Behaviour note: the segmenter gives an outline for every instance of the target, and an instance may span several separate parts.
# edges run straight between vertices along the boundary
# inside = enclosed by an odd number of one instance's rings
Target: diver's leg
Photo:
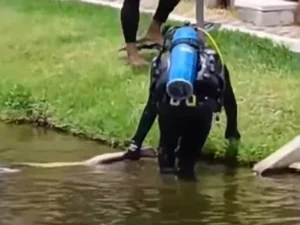
[[[176,157],[175,155],[175,151],[178,145],[179,135],[179,131],[177,126],[176,125],[176,121],[166,116],[161,116],[161,114],[158,118],[159,127],[160,133],[160,138],[158,152],[158,161],[160,172],[161,173],[174,173],[175,171],[175,161]]]
[[[136,45],[136,38],[140,16],[139,8],[140,4],[140,0],[124,0],[123,5],[121,11],[121,22],[124,38],[126,43],[126,47],[128,59],[129,63],[135,66],[137,66],[146,65],[147,63],[139,54]]]
[[[159,0],[159,3],[156,11],[154,15],[151,23],[148,29],[148,31],[146,37],[149,39],[153,40],[154,42],[162,44],[163,40],[163,39],[161,35],[161,25],[166,22],[170,14],[178,4],[181,1],[179,0]]]
[[[207,139],[211,129],[212,117],[212,113],[207,111],[206,115],[202,115],[197,118],[190,118],[186,121],[182,136],[178,153],[178,176],[184,178],[188,178],[195,179],[195,168],[199,151],[201,151]]]

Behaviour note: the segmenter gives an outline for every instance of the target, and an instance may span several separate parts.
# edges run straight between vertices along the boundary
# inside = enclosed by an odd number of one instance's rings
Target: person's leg
[[[146,35],[146,38],[150,39],[158,43],[162,44],[163,38],[162,40],[161,31],[161,25],[166,22],[170,14],[178,4],[181,1],[179,0],[159,0],[159,3],[156,11],[153,17],[153,19],[149,27],[148,31]]]
[[[161,173],[175,173],[175,151],[178,145],[179,136],[178,127],[176,126],[177,122],[171,119],[166,116],[159,116],[158,119],[160,134],[160,138],[158,152],[158,161],[160,172]]]
[[[126,44],[127,55],[128,57],[129,63],[135,66],[144,65],[146,65],[146,61],[139,55],[138,50],[136,46],[136,37],[138,29],[140,15],[139,14],[139,10],[140,0],[124,0],[123,5],[121,11],[121,23],[124,37]]]
[[[207,112],[207,114],[201,116],[201,117],[193,119],[189,119],[185,124],[185,126],[180,144],[180,147],[178,153],[178,176],[184,178],[195,179],[196,175],[195,174],[195,168],[199,151],[201,151],[207,139],[211,129],[212,113]]]

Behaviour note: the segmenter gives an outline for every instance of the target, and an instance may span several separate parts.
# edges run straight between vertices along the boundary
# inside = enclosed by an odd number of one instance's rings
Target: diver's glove
[[[141,151],[140,147],[139,147],[133,142],[131,142],[131,143],[128,148],[127,148],[125,153],[124,156],[126,159],[135,160],[139,160],[141,157]]]
[[[225,133],[225,139],[230,140],[231,140],[234,141],[232,140],[239,141],[241,139],[241,135],[238,130],[237,128],[227,127]]]

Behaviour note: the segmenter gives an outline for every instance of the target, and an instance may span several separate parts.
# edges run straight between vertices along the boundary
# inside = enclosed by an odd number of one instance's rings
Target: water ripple
[[[281,178],[269,179],[254,177],[246,170],[228,174],[223,168],[218,167],[204,166],[199,169],[199,182],[195,184],[188,182],[180,182],[171,177],[162,178],[158,176],[156,164],[150,161],[126,164],[122,163],[106,167],[101,167],[94,169],[72,168],[39,170],[35,169],[26,170],[19,174],[15,174],[2,179],[0,183],[0,217],[1,225],[15,224],[32,225],[85,225],[152,224],[172,224],[176,225],[209,224],[220,225],[239,224],[274,225],[278,224],[285,225],[294,225],[300,223],[299,214],[300,183],[296,177],[292,176]]]

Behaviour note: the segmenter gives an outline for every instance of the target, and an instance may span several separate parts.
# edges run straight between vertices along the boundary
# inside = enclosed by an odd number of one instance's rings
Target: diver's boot
[[[158,158],[159,169],[161,174],[174,174],[176,173],[175,162],[175,154],[173,155],[167,154],[162,151],[159,151]]]
[[[196,176],[195,169],[196,163],[194,161],[179,159],[178,164],[178,169],[176,173],[176,174],[178,177],[178,178],[186,180],[196,180]]]

